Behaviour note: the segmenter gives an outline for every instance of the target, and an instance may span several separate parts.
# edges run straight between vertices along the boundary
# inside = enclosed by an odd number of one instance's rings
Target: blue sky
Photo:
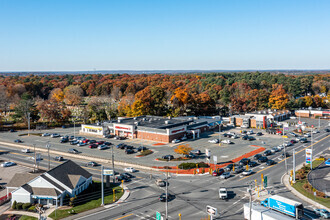
[[[201,69],[210,70],[219,69],[223,70],[256,69],[330,69],[330,1],[326,0],[225,0],[120,0],[116,1],[106,0],[20,0],[0,0],[0,71],[17,71],[102,70],[182,70]]]

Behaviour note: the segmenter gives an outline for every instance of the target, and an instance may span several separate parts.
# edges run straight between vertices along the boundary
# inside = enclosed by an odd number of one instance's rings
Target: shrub
[[[31,205],[30,203],[24,203],[22,206],[23,210],[27,210]]]
[[[21,210],[23,205],[23,203],[17,203],[16,205],[16,209],[19,210]]]
[[[153,153],[153,151],[148,149],[149,150],[144,150],[143,152],[139,152],[141,153],[137,156],[145,156]]]
[[[16,201],[16,200],[13,202],[12,209],[16,209],[17,202]]]
[[[35,210],[35,206],[30,206],[27,211],[32,212],[36,211]]]
[[[326,197],[325,193],[318,191],[316,191],[316,196],[324,198]]]
[[[199,162],[201,163],[182,163],[179,165],[178,166],[179,169],[188,169],[201,168],[205,168],[209,167],[209,165],[203,162]],[[197,166],[198,164],[198,168]]]

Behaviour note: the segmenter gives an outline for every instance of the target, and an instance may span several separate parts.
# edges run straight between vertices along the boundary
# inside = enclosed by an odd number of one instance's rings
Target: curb
[[[289,176],[290,175],[286,174],[282,176],[282,181],[286,188],[290,190],[293,194],[306,202],[315,206],[318,208],[325,209],[329,211],[330,211],[330,209],[321,204],[320,204],[309,198],[305,196],[300,193],[290,185],[289,180]]]
[[[130,191],[125,185],[124,188],[125,191],[123,195],[119,200],[114,203],[107,205],[106,205],[103,207],[107,209],[117,205],[125,201],[130,195]]]

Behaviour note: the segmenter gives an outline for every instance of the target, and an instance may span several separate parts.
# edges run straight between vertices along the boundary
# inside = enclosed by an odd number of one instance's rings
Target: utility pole
[[[104,206],[104,181],[103,172],[104,168],[102,164],[101,169],[101,198],[102,196],[101,206]]]
[[[250,182],[248,190],[250,198],[249,196],[249,220],[252,220],[252,189],[251,184]]]
[[[36,152],[35,148],[35,144],[33,144],[34,148],[34,172],[36,172],[37,165]]]
[[[112,162],[113,176],[113,184],[115,184],[115,174],[114,161],[114,157],[113,144],[112,147]]]
[[[313,160],[313,127],[315,126],[311,125],[311,151],[312,149],[311,156],[311,162],[310,165],[312,171],[313,169],[313,164],[312,166]]]
[[[296,169],[295,171],[296,166],[295,161],[295,149],[293,149],[293,183],[295,183],[295,175]]]
[[[73,134],[75,140],[75,117],[73,121],[74,123],[74,136]]]
[[[284,142],[284,124],[283,127],[283,136],[282,134],[283,141],[284,153],[285,161],[286,175],[288,173],[287,160],[286,150],[286,146]]]
[[[28,114],[28,136],[30,136],[30,112],[26,113]]]
[[[46,147],[48,150],[48,170],[50,170],[50,150],[51,144],[50,146],[49,141],[46,146]]]

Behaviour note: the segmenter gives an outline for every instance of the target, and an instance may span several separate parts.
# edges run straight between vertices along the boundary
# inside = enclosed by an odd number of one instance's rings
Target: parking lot
[[[171,144],[154,145],[160,143],[136,139],[130,139],[120,140],[92,137],[94,136],[84,136],[90,140],[103,141],[107,141],[113,143],[107,150],[89,149],[88,145],[82,146],[70,145],[70,143],[60,143],[61,137],[53,138],[49,136],[43,137],[32,135],[19,136],[19,134],[27,133],[27,131],[12,132],[0,133],[0,138],[5,141],[13,143],[17,138],[23,141],[22,145],[33,147],[33,143],[38,147],[45,148],[48,143],[51,145],[51,149],[59,152],[68,152],[69,148],[74,148],[83,154],[93,156],[99,158],[111,158],[111,146],[116,146],[120,143],[133,146],[135,149],[133,154],[125,154],[125,151],[114,147],[115,160],[150,166],[163,166],[165,165],[176,166],[184,161],[173,161],[167,162],[155,160],[165,155],[172,155],[176,158],[182,156],[174,152],[175,147],[182,144],[187,144],[194,150],[199,150],[203,153],[196,158],[189,160],[189,162],[199,162],[201,161],[208,162],[205,155],[206,149],[209,149],[211,153],[211,163],[214,163],[213,156],[217,156],[217,163],[224,163],[256,149],[255,145],[270,149],[294,138],[295,137],[289,137],[289,139],[284,139],[279,135],[268,134],[265,130],[253,129],[244,129],[247,131],[253,130],[253,134],[248,136],[254,137],[255,140],[243,140],[241,137],[241,128],[232,128],[219,132],[210,132],[201,134],[201,138],[193,140],[191,139],[175,144],[169,143]],[[63,136],[68,135],[73,135],[75,129],[71,128],[58,128],[39,131],[31,131],[31,133],[57,133]],[[135,157],[139,154],[136,149],[140,146],[145,146],[153,151],[152,154],[142,157]],[[232,144],[219,143],[219,144],[209,143],[209,140],[219,139],[224,140],[231,140]],[[238,134],[239,138],[233,139],[228,137],[226,138],[223,134],[228,132]],[[318,120],[310,119],[303,119],[309,124],[318,124]],[[321,120],[321,126],[325,126],[328,122],[324,120]],[[77,131],[81,128],[75,128],[76,136],[80,136]],[[289,128],[289,132],[295,129],[295,125]],[[255,132],[262,132],[262,136],[257,136]],[[298,120],[292,120],[292,119],[287,122],[297,122]]]

